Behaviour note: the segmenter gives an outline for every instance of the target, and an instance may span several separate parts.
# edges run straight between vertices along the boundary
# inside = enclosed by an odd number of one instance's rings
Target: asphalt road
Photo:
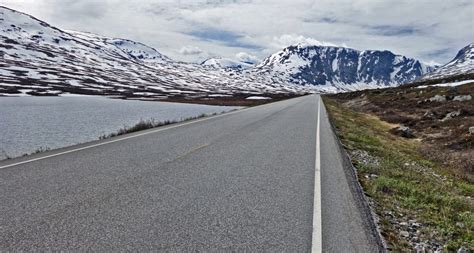
[[[380,248],[361,200],[330,127],[325,110],[321,107],[319,139],[320,149],[316,147],[319,96],[306,96],[208,118],[141,132],[107,140],[90,143],[23,158],[0,162],[0,250],[163,251],[179,252],[198,251],[206,252],[225,251],[313,252],[378,252]],[[318,152],[320,169],[316,166]]]

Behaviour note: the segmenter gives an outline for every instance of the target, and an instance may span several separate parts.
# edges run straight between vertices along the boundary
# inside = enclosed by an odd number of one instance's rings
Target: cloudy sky
[[[458,50],[474,40],[474,1],[470,0],[280,0],[136,0],[132,1],[114,0],[0,0],[0,4],[32,15],[62,29],[86,31],[108,36],[126,38],[142,42],[156,48],[163,53],[175,59],[187,61],[200,61],[213,56],[221,56],[244,60],[252,60],[261,59],[289,45],[301,42],[314,43],[324,43],[350,47],[362,50],[371,49],[387,49],[399,54],[417,58],[427,62],[445,63],[455,56]]]

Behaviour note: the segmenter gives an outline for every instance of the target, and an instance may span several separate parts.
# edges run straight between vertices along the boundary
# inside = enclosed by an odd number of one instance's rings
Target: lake
[[[155,119],[156,121],[179,120],[204,114],[219,113],[236,109],[241,107],[217,106],[160,102],[153,102],[113,99],[96,96],[73,96],[69,97],[0,97],[0,160],[9,157],[16,157],[34,152],[39,149],[54,149],[95,140],[100,136],[112,133],[125,126],[133,126],[142,119]]]

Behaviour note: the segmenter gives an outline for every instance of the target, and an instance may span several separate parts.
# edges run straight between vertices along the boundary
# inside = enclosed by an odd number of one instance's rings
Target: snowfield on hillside
[[[390,87],[413,81],[421,77],[428,78],[451,74],[456,71],[474,73],[473,62],[472,44],[462,50],[452,62],[429,74],[434,68],[415,59],[393,54],[389,51],[363,51],[331,45],[321,45],[299,44],[290,46],[270,56],[257,65],[247,62],[223,58],[211,58],[200,64],[188,63],[175,61],[162,54],[156,49],[141,43],[125,39],[106,37],[84,32],[61,30],[29,15],[0,6],[0,54],[2,58],[0,65],[0,96],[52,96],[68,94],[100,95],[134,99],[144,99],[159,100],[171,98],[194,99],[210,99],[214,97],[231,97],[268,96],[285,94],[296,95],[319,92],[330,93]]]

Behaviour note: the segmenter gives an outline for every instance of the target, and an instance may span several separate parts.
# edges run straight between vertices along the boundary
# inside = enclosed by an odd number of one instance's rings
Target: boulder
[[[429,98],[429,101],[432,102],[445,102],[447,100],[446,96],[436,95],[433,97]]]
[[[470,95],[457,95],[459,96],[455,96],[453,99],[453,101],[458,101],[462,102],[464,101],[468,101],[472,100],[472,96]]]
[[[457,117],[461,115],[461,110],[456,110],[458,111],[454,111],[447,114],[446,115],[442,120],[443,121],[444,121]]]
[[[474,135],[474,126],[470,126],[472,127],[469,127],[469,133]]]

